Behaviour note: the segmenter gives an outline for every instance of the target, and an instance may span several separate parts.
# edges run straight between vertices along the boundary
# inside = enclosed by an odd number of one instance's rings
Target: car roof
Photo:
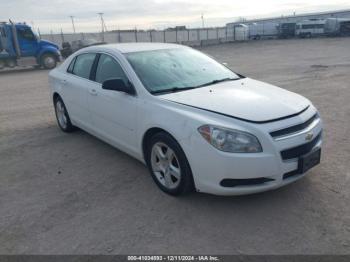
[[[186,46],[174,44],[164,43],[120,43],[118,44],[109,44],[101,45],[85,48],[84,49],[84,50],[95,51],[118,51],[122,53],[129,53],[136,52],[149,51],[166,49],[187,48]]]

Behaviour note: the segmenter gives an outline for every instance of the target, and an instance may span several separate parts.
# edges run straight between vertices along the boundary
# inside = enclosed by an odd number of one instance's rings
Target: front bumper
[[[185,146],[185,151],[190,163],[195,184],[197,191],[218,195],[237,195],[257,193],[278,188],[291,183],[305,176],[298,171],[299,167],[298,161],[300,156],[286,160],[282,158],[281,152],[285,150],[306,144],[305,137],[305,133],[311,131],[315,134],[315,138],[309,151],[322,147],[322,122],[320,118],[317,123],[313,125],[311,130],[309,129],[287,138],[275,140],[268,134],[269,126],[261,127],[265,130],[258,137],[263,146],[263,153],[248,153],[244,154],[240,153],[228,153],[219,151],[212,146],[199,135],[193,135]],[[230,186],[221,182],[224,180],[237,180],[252,181],[252,183]],[[308,118],[311,113],[306,113],[304,118]]]

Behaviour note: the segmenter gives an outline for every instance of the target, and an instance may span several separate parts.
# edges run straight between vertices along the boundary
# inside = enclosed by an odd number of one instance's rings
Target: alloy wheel
[[[164,186],[169,189],[173,189],[177,188],[180,182],[181,178],[181,171],[178,159],[174,151],[167,145],[160,142],[158,142],[153,145],[151,153],[151,162],[152,170],[158,181]]]
[[[66,129],[67,127],[67,118],[64,105],[63,105],[62,101],[58,100],[57,99],[56,106],[56,113],[58,121],[60,125],[63,129]]]

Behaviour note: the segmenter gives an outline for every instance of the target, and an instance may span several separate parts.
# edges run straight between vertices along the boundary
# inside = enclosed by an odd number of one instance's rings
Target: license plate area
[[[318,148],[305,155],[300,157],[298,163],[298,173],[302,174],[306,172],[312,168],[320,163],[321,155],[321,148]]]

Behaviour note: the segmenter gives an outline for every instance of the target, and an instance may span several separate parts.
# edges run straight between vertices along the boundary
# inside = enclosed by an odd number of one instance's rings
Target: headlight
[[[204,125],[198,128],[199,133],[203,136],[204,139],[220,151],[236,153],[253,153],[262,152],[262,148],[257,138],[253,135],[242,131],[227,129],[209,125]]]

